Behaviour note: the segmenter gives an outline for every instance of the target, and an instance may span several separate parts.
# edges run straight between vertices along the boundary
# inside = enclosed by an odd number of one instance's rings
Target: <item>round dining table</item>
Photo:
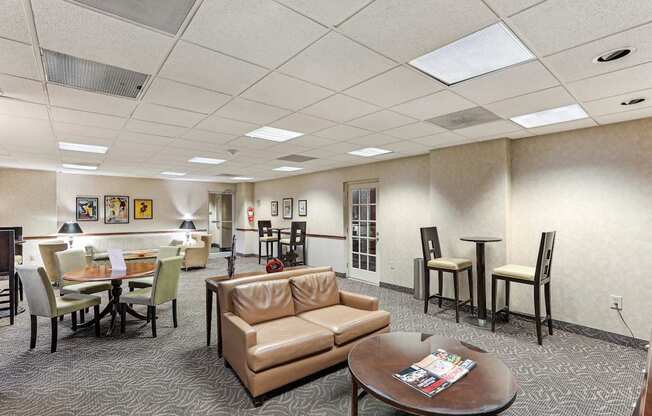
[[[81,270],[73,272],[66,273],[62,276],[64,280],[79,283],[110,281],[112,286],[111,297],[108,304],[100,314],[99,319],[104,318],[107,314],[111,314],[111,323],[107,335],[111,334],[115,326],[115,321],[118,314],[118,306],[120,302],[120,297],[122,293],[122,282],[125,280],[147,276],[153,274],[157,264],[153,262],[140,262],[138,263],[128,262],[125,270],[113,270],[109,264],[97,264],[88,266]],[[135,317],[145,321],[147,317],[139,313],[126,304],[126,312]],[[90,321],[84,324],[79,327],[91,326],[94,321]]]

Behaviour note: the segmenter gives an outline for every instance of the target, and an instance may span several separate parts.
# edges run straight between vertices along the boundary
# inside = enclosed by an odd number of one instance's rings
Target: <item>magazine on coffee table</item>
[[[420,361],[394,375],[399,380],[429,397],[433,396],[449,387],[464,376],[475,367],[476,363],[469,359],[464,359],[458,355],[446,352],[445,350],[440,349],[430,354]]]

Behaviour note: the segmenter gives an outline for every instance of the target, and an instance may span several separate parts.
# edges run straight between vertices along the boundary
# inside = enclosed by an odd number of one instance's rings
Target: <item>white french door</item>
[[[378,255],[378,247],[379,239],[377,218],[378,218],[378,183],[368,183],[366,184],[350,184],[348,191],[348,210],[349,214],[348,235],[349,246],[348,251],[348,275],[352,278],[376,285],[380,283],[380,277]]]

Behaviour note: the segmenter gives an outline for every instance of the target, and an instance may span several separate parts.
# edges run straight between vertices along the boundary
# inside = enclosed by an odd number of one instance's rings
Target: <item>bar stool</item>
[[[293,221],[291,224],[290,238],[281,238],[280,242],[281,252],[284,245],[288,246],[289,250],[294,252],[296,255],[296,250],[298,246],[302,246],[302,255],[301,262],[292,261],[293,265],[297,265],[299,264],[306,265],[306,248],[305,244],[306,240],[306,222]]]
[[[437,227],[424,227],[420,229],[421,235],[422,249],[424,261],[424,292],[425,294],[424,313],[428,313],[428,308],[429,300],[437,297],[439,309],[442,307],[443,293],[443,272],[451,273],[453,278],[454,291],[455,313],[456,322],[459,323],[459,307],[469,303],[473,312],[473,291],[472,260],[461,258],[456,258],[442,257]],[[469,287],[469,299],[464,301],[459,301],[459,285],[458,280],[459,272],[467,272]],[[439,290],[438,294],[430,296],[430,270],[434,270],[438,272],[438,280]]]
[[[542,335],[541,324],[547,321],[549,335],[553,335],[553,327],[551,315],[550,283],[551,275],[551,267],[556,231],[542,232],[537,260],[536,267],[523,266],[519,265],[509,264],[499,267],[493,270],[492,279],[492,332],[495,332],[495,320],[498,313],[506,313],[507,319],[509,316],[509,307],[510,285],[511,282],[530,285],[533,286],[534,298],[535,322],[538,344],[542,346]],[[505,283],[505,300],[506,306],[500,310],[496,311],[496,301],[497,281],[502,279]],[[540,296],[541,285],[544,287],[544,293],[546,312],[546,316],[542,321],[541,317]]]
[[[261,251],[262,243],[265,242],[266,252],[266,260],[269,260],[273,255],[273,246],[275,242],[278,243],[278,238],[273,235],[271,220],[259,220],[258,223],[259,245],[258,252],[258,257],[259,265],[261,260]],[[272,253],[272,255],[269,254]]]

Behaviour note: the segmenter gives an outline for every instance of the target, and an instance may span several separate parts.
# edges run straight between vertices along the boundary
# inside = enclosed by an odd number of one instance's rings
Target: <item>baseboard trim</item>
[[[649,341],[614,333],[564,321],[553,319],[553,324],[554,328],[599,340],[623,346],[644,350]],[[384,282],[380,282],[380,287],[403,293],[414,294],[414,289],[402,286]],[[510,316],[533,322],[534,318],[526,314],[510,311]],[[461,310],[470,313],[470,305],[462,305]],[[447,303],[451,303],[455,300],[451,298],[443,298]],[[435,303],[436,299],[430,302]]]
[[[248,254],[236,252],[236,256],[241,257],[257,257],[257,254],[249,253]]]

